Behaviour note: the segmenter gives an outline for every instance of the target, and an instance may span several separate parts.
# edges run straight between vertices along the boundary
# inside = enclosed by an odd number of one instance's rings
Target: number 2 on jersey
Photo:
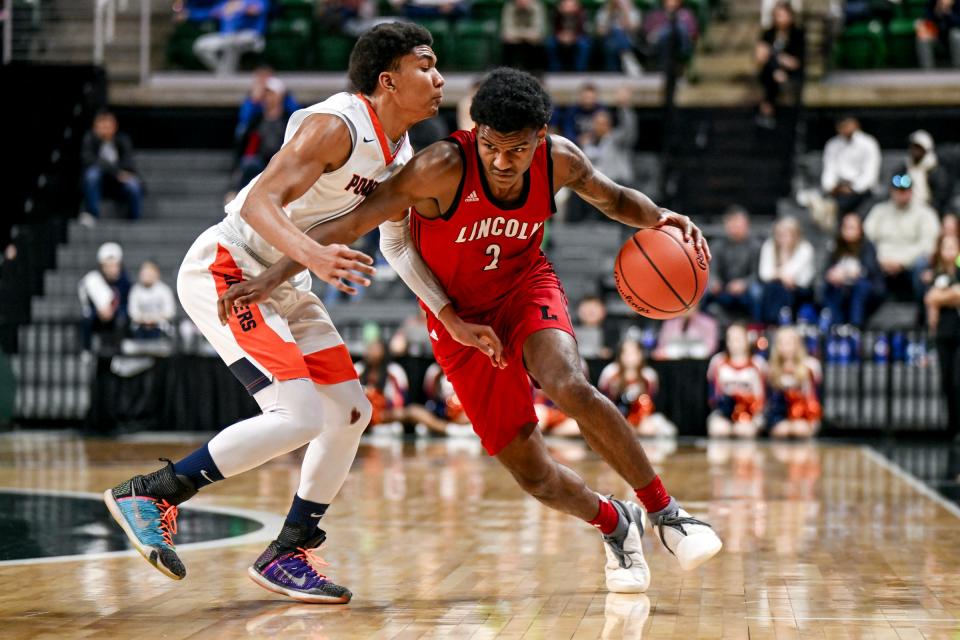
[[[501,247],[497,244],[491,244],[485,249],[485,254],[492,256],[492,261],[482,270],[487,271],[495,270],[498,268],[498,264],[501,251]]]

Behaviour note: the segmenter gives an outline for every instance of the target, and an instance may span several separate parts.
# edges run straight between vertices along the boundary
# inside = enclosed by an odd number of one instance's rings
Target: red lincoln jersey
[[[487,182],[478,153],[476,130],[454,132],[447,140],[458,145],[463,164],[463,173],[454,200],[449,209],[436,219],[426,219],[414,211],[410,218],[411,234],[419,252],[439,281],[461,317],[478,316],[495,309],[523,284],[541,277],[555,278],[552,267],[541,250],[545,222],[556,210],[553,195],[551,147],[550,138],[536,149],[531,167],[524,173],[522,193],[514,203],[504,203],[494,197]]]

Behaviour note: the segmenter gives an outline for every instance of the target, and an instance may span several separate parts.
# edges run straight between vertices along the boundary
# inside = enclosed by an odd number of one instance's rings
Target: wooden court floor
[[[878,456],[858,446],[719,444],[696,446],[651,444],[663,479],[693,514],[708,517],[726,542],[722,554],[695,572],[683,574],[649,531],[644,544],[654,579],[646,596],[611,596],[604,591],[601,541],[592,527],[546,509],[519,492],[508,476],[471,441],[434,441],[404,444],[390,440],[365,443],[342,493],[326,516],[328,573],[355,591],[350,606],[302,606],[258,589],[244,573],[265,545],[264,541],[182,551],[189,572],[184,582],[169,581],[138,557],[102,555],[38,564],[0,564],[0,638],[69,638],[306,638],[315,640],[345,638],[677,639],[708,638],[960,638],[960,517]],[[154,467],[158,456],[178,457],[192,448],[190,442],[126,442],[45,436],[0,435],[0,487],[94,493],[136,472]],[[206,490],[189,504],[284,513],[297,482],[298,458],[293,454]],[[601,462],[575,443],[556,447],[554,452],[599,490],[626,497],[630,489]],[[62,531],[37,532],[48,547],[78,533],[65,526]],[[95,552],[97,527],[85,527]]]

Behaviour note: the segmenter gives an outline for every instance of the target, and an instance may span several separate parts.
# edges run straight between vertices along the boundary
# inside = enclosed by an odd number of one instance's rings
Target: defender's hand
[[[308,258],[303,264],[320,279],[347,294],[355,295],[358,290],[342,281],[346,280],[364,286],[370,286],[370,280],[360,274],[374,275],[373,260],[370,256],[341,244],[322,245],[318,244],[310,248]]]
[[[689,217],[672,211],[667,209],[661,209],[659,219],[653,228],[658,228],[664,226],[673,226],[678,228],[682,231],[684,241],[692,241],[697,250],[702,252],[708,263],[712,258],[707,241],[697,226],[691,221]]]
[[[221,324],[227,325],[231,314],[234,308],[241,308],[267,300],[270,294],[277,286],[267,278],[257,277],[250,280],[239,282],[232,285],[218,298],[217,305],[218,314]]]
[[[503,346],[491,327],[484,325],[469,323],[460,319],[453,310],[451,305],[447,305],[440,313],[440,318],[451,337],[460,344],[478,349],[489,357],[493,366],[501,369],[506,368],[507,363],[503,355]]]

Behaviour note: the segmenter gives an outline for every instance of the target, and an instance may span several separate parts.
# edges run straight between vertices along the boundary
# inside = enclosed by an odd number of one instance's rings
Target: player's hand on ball
[[[692,241],[697,250],[702,252],[708,263],[712,258],[708,244],[700,229],[691,221],[689,217],[672,211],[667,209],[661,209],[659,219],[654,228],[665,226],[673,226],[679,228],[683,234],[684,241]]]
[[[343,280],[367,287],[371,281],[362,274],[374,276],[373,259],[366,254],[342,244],[318,245],[311,250],[311,255],[305,266],[320,279],[347,294],[355,295],[358,291]]]

